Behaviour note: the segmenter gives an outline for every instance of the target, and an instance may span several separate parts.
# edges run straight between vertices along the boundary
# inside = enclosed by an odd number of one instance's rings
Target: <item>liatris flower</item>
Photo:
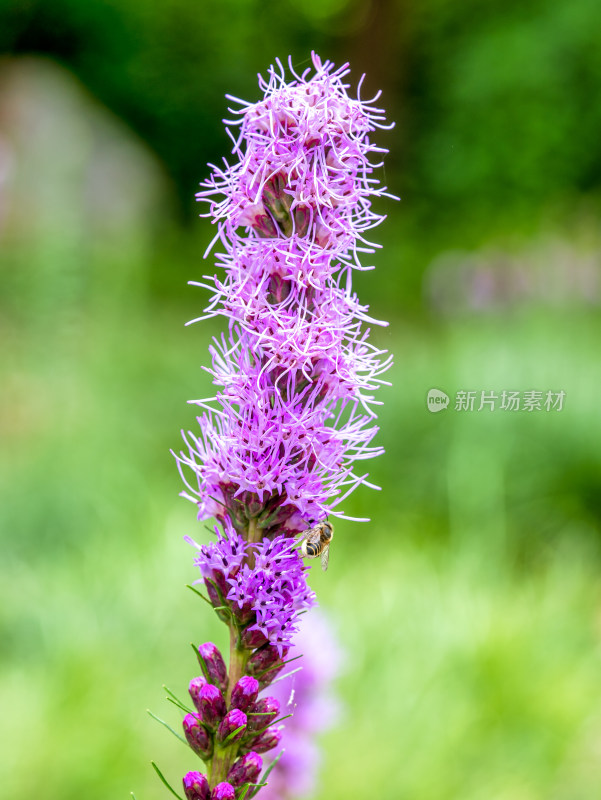
[[[370,485],[356,464],[383,451],[370,443],[376,433],[374,394],[391,359],[368,342],[369,324],[375,323],[352,290],[352,269],[363,269],[358,256],[374,250],[363,234],[384,219],[372,210],[370,198],[387,195],[373,175],[372,155],[385,152],[369,141],[370,133],[384,126],[382,113],[373,102],[349,97],[346,65],[338,69],[313,54],[313,67],[287,81],[280,63],[261,84],[265,96],[256,104],[237,101],[233,155],[234,164],[215,168],[197,197],[207,203],[224,251],[216,256],[224,276],[204,276],[212,295],[203,317],[224,316],[229,330],[212,345],[210,374],[217,389],[215,398],[198,400],[200,432],[184,435],[188,450],[176,457],[187,490],[181,494],[197,504],[199,519],[217,518],[216,541],[198,547],[196,561],[209,602],[230,630],[229,671],[216,645],[207,642],[196,650],[203,676],[191,680],[189,691],[196,711],[186,715],[183,725],[188,744],[207,764],[207,784],[191,772],[183,779],[187,798],[225,799],[254,796],[261,785],[262,754],[273,752],[283,739],[278,699],[271,694],[271,686],[289,664],[301,614],[315,603],[294,536],[331,515],[345,517],[340,504],[360,484]]]

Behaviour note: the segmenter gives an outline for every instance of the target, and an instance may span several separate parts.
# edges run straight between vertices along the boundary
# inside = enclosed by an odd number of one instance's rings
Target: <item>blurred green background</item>
[[[3,798],[64,800],[166,797],[148,763],[154,757],[174,783],[194,764],[186,750],[144,714],[147,707],[168,717],[161,684],[182,692],[196,669],[188,642],[212,639],[224,645],[224,632],[183,586],[195,577],[184,535],[207,536],[190,505],[177,497],[181,485],[169,449],[179,447],[179,429],[195,425],[188,399],[210,392],[201,368],[217,324],[183,327],[204,305],[206,295],[185,285],[213,267],[200,259],[213,229],[197,219],[194,192],[209,162],[228,154],[225,92],[257,100],[256,75],[278,56],[305,66],[311,49],[367,75],[367,90],[384,89],[383,103],[398,126],[378,139],[391,150],[384,179],[403,202],[379,204],[390,217],[375,235],[385,246],[375,257],[376,271],[357,276],[356,287],[375,315],[392,322],[372,338],[395,354],[391,388],[382,391],[381,440],[388,450],[370,472],[383,491],[358,490],[345,510],[372,518],[371,524],[339,523],[327,576],[313,568],[310,578],[348,653],[338,689],[347,708],[343,722],[324,737],[320,800],[378,796],[408,800],[588,800],[601,796],[601,433],[600,402],[601,192],[601,14],[597,0],[464,0],[312,0],[266,4],[251,0],[54,0],[0,0],[0,276],[2,492],[0,503],[0,784]],[[427,412],[425,395],[432,386],[447,391],[566,391],[562,412]]]

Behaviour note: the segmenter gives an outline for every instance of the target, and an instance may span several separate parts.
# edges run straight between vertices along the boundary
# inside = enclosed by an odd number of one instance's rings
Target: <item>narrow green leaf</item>
[[[175,705],[178,705],[181,709],[186,711],[188,713],[197,713],[195,709],[189,708],[165,685],[162,685],[164,689],[170,697],[166,698],[169,700],[171,698]]]
[[[166,697],[167,701],[172,703],[175,706],[182,711],[186,712],[186,714],[191,714],[198,713],[184,705],[177,700],[170,697]]]
[[[217,614],[220,619],[225,622],[229,620],[236,622],[232,611],[228,606],[222,605],[223,606],[214,607],[214,610]],[[220,612],[225,612],[225,619]]]
[[[201,669],[205,678],[209,683],[211,682],[210,677],[204,658],[200,654],[199,649],[192,643],[192,647],[198,661],[201,667]]]
[[[302,669],[302,667],[300,667],[296,669],[283,675],[279,676],[272,681],[271,681],[270,685],[274,685],[274,684],[291,676]]]
[[[250,787],[250,783],[246,783],[242,788],[242,793],[238,796],[237,800],[244,800],[248,791]]]
[[[205,579],[208,583],[212,585],[220,601],[224,604],[225,604],[225,599],[222,592],[221,591],[216,583],[216,582],[209,578],[205,578]]]
[[[257,675],[257,678],[260,678],[267,674],[278,666],[282,665],[272,665]],[[283,667],[284,666],[304,656],[300,655],[292,658],[286,661],[282,662]],[[293,673],[288,673],[291,674]]]
[[[212,607],[212,604],[208,598],[201,592],[189,584],[186,584],[186,588],[188,588],[200,597],[208,604]]]
[[[158,767],[155,762],[151,761],[151,763],[158,776],[163,783],[170,792],[179,800],[184,800],[171,786],[163,775]]]
[[[301,654],[297,656],[287,660],[282,663],[285,665],[286,665],[303,657],[303,655]]]
[[[239,732],[245,728],[246,728],[246,725],[243,725],[231,732],[221,744],[222,747],[225,747],[229,741],[233,739]]]
[[[147,713],[154,719],[165,727],[177,738],[187,746],[189,745],[186,740],[181,736],[173,729],[165,721],[161,719],[148,709]]]
[[[270,723],[262,729],[258,730],[256,733],[257,736],[269,728],[279,723],[288,718],[294,716],[291,714],[287,715],[277,719]]]

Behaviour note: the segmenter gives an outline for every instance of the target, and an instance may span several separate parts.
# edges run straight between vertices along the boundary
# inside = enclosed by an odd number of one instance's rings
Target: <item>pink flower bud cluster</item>
[[[274,697],[258,697],[260,690],[268,685],[283,666],[281,654],[269,645],[256,651],[249,664],[249,672],[253,669],[253,658],[259,675],[264,677],[263,681],[251,675],[243,675],[231,689],[229,705],[226,701],[228,678],[224,659],[216,646],[209,642],[199,646],[198,655],[203,674],[190,680],[189,693],[196,711],[186,714],[182,722],[185,738],[191,749],[207,764],[219,753],[230,753],[231,765],[227,772],[227,781],[219,782],[211,791],[207,777],[198,771],[188,772],[182,780],[187,800],[225,800],[236,796],[245,785],[256,786],[261,773],[263,761],[261,756],[279,745],[282,735],[281,726],[273,725],[279,713],[281,703]]]

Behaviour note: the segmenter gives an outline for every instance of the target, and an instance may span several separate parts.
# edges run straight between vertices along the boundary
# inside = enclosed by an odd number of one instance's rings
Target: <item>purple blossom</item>
[[[230,580],[231,589],[227,597],[242,607],[251,599],[257,620],[248,630],[259,630],[282,656],[284,648],[291,644],[293,633],[297,630],[299,611],[310,607],[314,602],[314,593],[307,587],[305,574],[306,569],[297,551],[292,548],[290,541],[287,537],[281,536],[271,541],[265,540],[256,547],[254,567],[245,564],[238,574]]]
[[[208,576],[217,585],[223,587],[224,597],[217,599],[216,606],[227,601],[243,626],[247,641],[251,643],[253,633],[259,634],[255,647],[268,641],[276,648],[280,657],[291,642],[298,625],[299,613],[314,604],[314,594],[306,584],[307,569],[289,537],[281,536],[255,544],[245,543],[237,533],[231,532],[229,537],[218,535],[217,541],[201,546],[195,561],[206,581]],[[253,565],[246,561],[252,552]]]
[[[349,97],[344,79],[351,72],[346,64],[339,68],[313,54],[313,76],[310,67],[298,76],[288,60],[293,79],[287,83],[284,67],[277,61],[278,69],[270,68],[268,80],[258,80],[266,96],[255,105],[229,97],[242,107],[231,112],[238,118],[225,123],[240,129],[232,149],[238,163],[215,168],[198,196],[210,203],[209,215],[218,222],[218,236],[226,246],[237,237],[240,225],[248,228],[248,237],[255,238],[261,234],[253,226],[263,218],[267,218],[267,233],[273,233],[276,222],[284,234],[304,245],[309,253],[328,248],[336,260],[347,256],[363,238],[363,233],[384,219],[372,211],[370,197],[387,193],[371,176],[377,164],[370,163],[370,155],[387,152],[369,142],[369,133],[385,126],[383,112],[372,105],[379,95],[367,102]],[[270,193],[281,198],[277,181],[284,183],[286,199],[274,212],[272,202],[265,208]]]
[[[213,342],[211,374],[218,391],[214,398],[196,400],[200,432],[185,434],[187,449],[177,459],[188,490],[182,494],[197,503],[199,519],[214,516],[243,535],[252,517],[267,537],[283,530],[294,533],[331,514],[343,516],[339,503],[368,477],[357,464],[383,451],[371,443],[376,431],[373,392],[384,382],[380,376],[390,365],[390,358],[368,342],[369,325],[378,324],[352,290],[352,269],[362,269],[358,253],[374,251],[362,234],[384,219],[371,209],[371,198],[388,194],[373,176],[372,155],[385,152],[370,142],[369,135],[383,124],[383,113],[370,102],[348,96],[347,65],[337,69],[313,55],[314,75],[310,69],[286,82],[283,68],[270,70],[269,80],[261,82],[266,96],[255,105],[240,101],[235,120],[227,123],[240,129],[234,139],[234,163],[215,168],[197,197],[207,203],[225,251],[216,256],[224,277],[210,276],[198,284],[209,288],[212,296],[202,318],[218,315],[228,318],[229,332]]]

